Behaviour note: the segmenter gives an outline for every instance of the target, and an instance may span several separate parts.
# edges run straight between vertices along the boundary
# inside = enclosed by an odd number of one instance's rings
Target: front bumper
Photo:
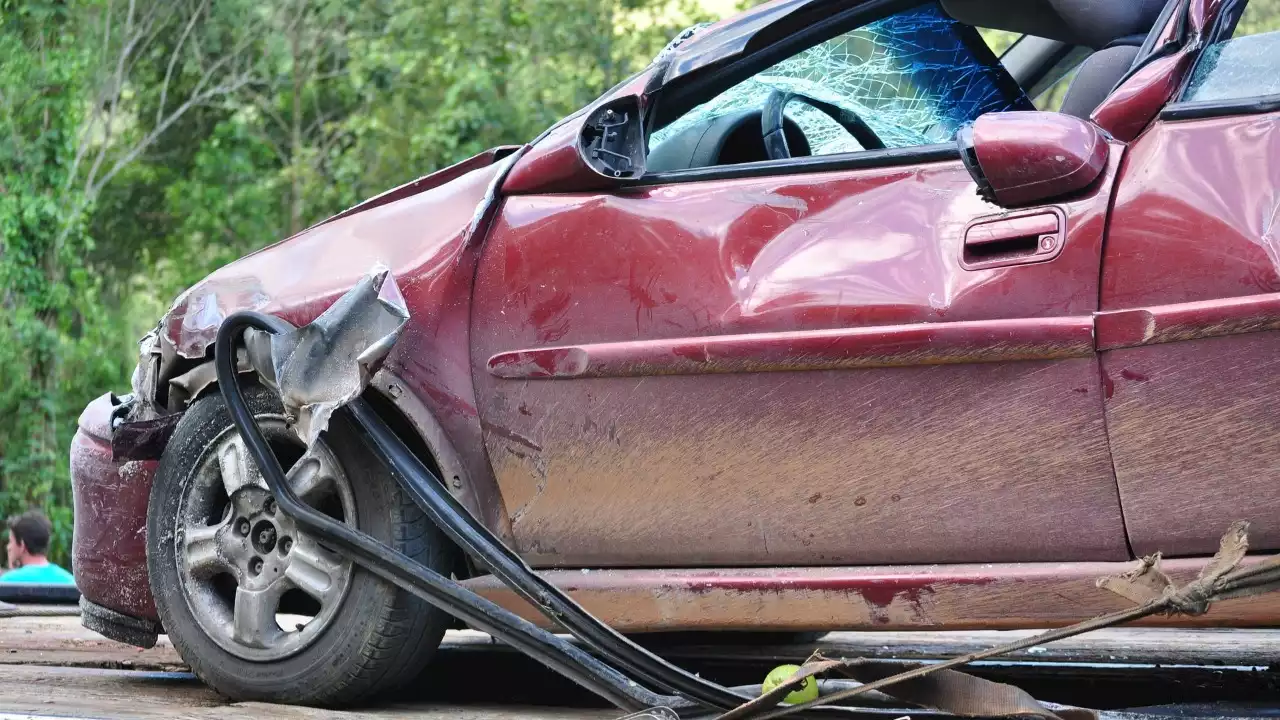
[[[125,462],[118,465],[113,459],[111,443],[112,417],[119,403],[112,394],[106,394],[89,403],[79,418],[79,427],[71,446],[70,469],[74,500],[74,536],[72,554],[73,573],[83,598],[91,603],[131,618],[155,624],[158,618],[150,586],[146,558],[146,516],[151,485],[158,462],[151,460]]]

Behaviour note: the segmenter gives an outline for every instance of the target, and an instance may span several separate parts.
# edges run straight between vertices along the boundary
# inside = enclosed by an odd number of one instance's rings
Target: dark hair
[[[48,547],[52,528],[50,521],[39,510],[30,510],[20,515],[12,517],[7,522],[8,528],[13,537],[25,547],[28,552],[34,555],[44,555]]]

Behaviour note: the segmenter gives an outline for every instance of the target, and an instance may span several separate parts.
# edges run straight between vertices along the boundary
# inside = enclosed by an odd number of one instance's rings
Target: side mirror
[[[616,187],[620,181],[642,176],[647,165],[639,96],[624,95],[570,117],[551,129],[511,170],[503,185],[503,191],[508,194],[562,192],[581,192]]]
[[[1100,176],[1107,163],[1109,151],[1106,135],[1092,123],[1065,114],[1049,112],[1017,111],[985,114],[960,130],[957,137],[963,161],[985,199],[1005,207],[1026,205],[1069,194],[1084,189]]]
[[[583,124],[579,144],[579,150],[583,160],[592,170],[610,179],[622,179],[638,177],[644,173],[646,156],[644,134],[638,98],[631,96],[625,96],[592,110]]]

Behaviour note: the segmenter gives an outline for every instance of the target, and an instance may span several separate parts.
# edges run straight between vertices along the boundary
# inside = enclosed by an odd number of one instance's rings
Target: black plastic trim
[[[154,647],[163,628],[156,622],[127,615],[96,604],[84,598],[80,598],[81,625],[112,640],[146,649]]]
[[[1258,114],[1280,111],[1280,94],[1247,98],[1217,101],[1176,102],[1165,107],[1160,114],[1160,119],[1172,121],[1209,118],[1226,116]]]
[[[627,183],[626,187],[757,177],[763,177],[863,169],[895,167],[914,164],[961,160],[960,151],[954,142],[903,148],[894,148],[830,155],[802,157],[776,161],[765,161],[652,173]]]
[[[18,603],[73,604],[78,603],[81,597],[79,589],[74,585],[35,583],[25,583],[8,582],[0,584],[0,601]]]
[[[1168,23],[1174,12],[1188,4],[1183,0],[1168,0],[1152,27],[1149,31],[1146,38],[1140,47],[1139,55],[1135,60],[1140,60],[1154,51],[1154,43],[1159,34]],[[1181,36],[1185,26],[1185,22],[1183,27],[1178,29]]]

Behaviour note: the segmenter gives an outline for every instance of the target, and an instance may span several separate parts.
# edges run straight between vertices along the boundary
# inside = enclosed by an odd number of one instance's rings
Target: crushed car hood
[[[499,147],[371,198],[292,237],[222,267],[179,296],[161,323],[160,338],[166,349],[184,358],[203,359],[225,317],[239,310],[253,310],[275,314],[299,326],[311,321],[376,265],[387,266],[396,276],[421,277],[431,273],[423,267],[451,263],[466,240],[466,233],[500,167],[497,163],[517,148]]]

